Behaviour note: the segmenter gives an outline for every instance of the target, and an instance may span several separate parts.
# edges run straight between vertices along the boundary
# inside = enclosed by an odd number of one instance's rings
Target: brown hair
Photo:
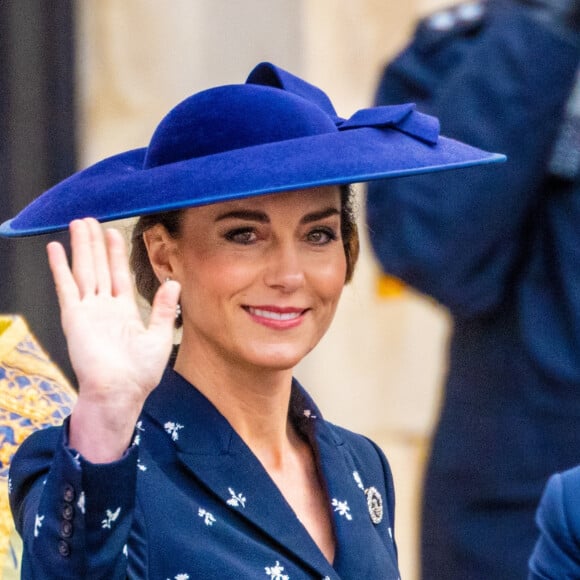
[[[144,232],[158,224],[162,224],[172,237],[180,236],[181,218],[184,210],[174,210],[168,212],[164,212],[140,217],[133,230],[130,263],[135,279],[137,291],[151,304],[160,283],[151,266],[143,237]],[[341,193],[341,232],[347,265],[345,281],[347,284],[352,278],[356,263],[358,259],[360,247],[354,207],[354,196],[350,185],[341,185],[340,189]]]

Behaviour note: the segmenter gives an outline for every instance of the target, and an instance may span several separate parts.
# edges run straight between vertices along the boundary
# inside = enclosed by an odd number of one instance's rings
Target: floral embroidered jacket
[[[10,475],[10,498],[16,526],[24,541],[22,579],[122,579],[181,580],[234,578],[274,580],[329,579],[398,580],[396,547],[393,538],[394,493],[389,464],[377,446],[364,437],[327,423],[304,390],[294,382],[290,414],[297,427],[312,443],[330,502],[337,547],[334,565],[328,563],[260,463],[218,411],[200,392],[169,367],[157,389],[149,396],[136,431],[135,442],[122,459],[112,464],[91,465],[67,446],[67,426],[40,431],[25,440],[13,460]]]

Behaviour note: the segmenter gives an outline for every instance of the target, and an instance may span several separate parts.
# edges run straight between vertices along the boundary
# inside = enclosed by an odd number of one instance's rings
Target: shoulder
[[[565,507],[569,507],[569,501],[575,497],[577,498],[580,491],[580,465],[573,468],[551,476],[545,488],[542,501],[547,502],[557,501]],[[580,504],[572,502],[580,512]]]
[[[384,453],[378,445],[368,437],[333,424],[327,423],[329,427],[335,435],[336,439],[342,442],[352,456],[356,459],[364,463],[369,463],[370,466],[378,467],[382,469],[386,468],[390,470],[388,466],[388,462]]]
[[[580,538],[580,503],[577,502],[580,495],[580,466],[568,470],[554,475],[549,479],[544,492],[542,500],[542,505],[554,511],[551,515],[564,518],[571,531]]]
[[[580,466],[570,470],[553,475],[549,480],[544,491],[537,513],[537,523],[540,530],[540,536],[532,554],[530,561],[531,578],[547,578],[580,577],[580,552],[578,548],[580,544],[580,506],[577,499],[580,494]]]
[[[477,0],[461,3],[433,13],[418,22],[415,32],[415,41],[427,48],[432,48],[450,39],[474,35],[484,27],[489,14],[489,6],[485,0]]]
[[[379,445],[369,438],[365,436],[335,425],[327,423],[340,445],[347,460],[360,477],[364,488],[373,487],[381,487],[390,506],[394,506],[394,489],[392,473],[387,457]]]
[[[474,0],[438,11],[419,21],[411,38],[402,51],[386,65],[379,84],[376,97],[377,104],[386,104],[407,101],[420,103],[429,103],[433,93],[464,58],[466,54],[482,36],[483,31],[489,18],[489,8],[486,0]]]

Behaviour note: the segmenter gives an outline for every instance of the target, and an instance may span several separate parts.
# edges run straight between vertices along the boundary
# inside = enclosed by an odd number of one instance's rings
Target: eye
[[[238,244],[247,245],[251,244],[257,240],[257,235],[253,228],[245,227],[247,228],[238,228],[230,231],[225,234],[225,237],[227,240]]]
[[[307,238],[309,242],[318,245],[325,245],[337,239],[337,235],[333,229],[326,227],[319,227],[309,232]]]

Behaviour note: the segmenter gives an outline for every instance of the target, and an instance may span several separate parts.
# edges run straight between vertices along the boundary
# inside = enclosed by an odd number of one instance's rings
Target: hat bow
[[[344,119],[338,116],[330,100],[324,91],[287,71],[271,63],[264,62],[257,65],[248,76],[246,83],[269,86],[281,89],[299,96],[315,104],[333,119],[339,131],[364,128],[388,128],[395,129],[432,145],[437,144],[440,132],[440,125],[437,118],[417,112],[415,103],[407,103],[399,105],[383,106],[362,109],[356,112],[348,119]]]
[[[336,125],[340,131],[364,128],[392,128],[428,143],[434,145],[438,142],[440,126],[437,118],[417,112],[415,104],[408,103],[400,105],[384,106],[362,109],[356,112],[348,119],[337,118]]]

